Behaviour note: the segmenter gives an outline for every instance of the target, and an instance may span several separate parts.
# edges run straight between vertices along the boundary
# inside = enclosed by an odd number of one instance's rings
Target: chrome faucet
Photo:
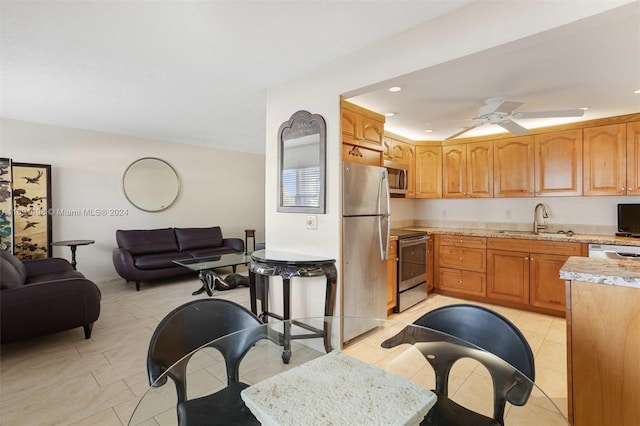
[[[533,231],[534,234],[538,234],[540,229],[546,229],[546,225],[539,225],[538,222],[538,209],[541,208],[543,213],[543,218],[547,218],[549,217],[545,206],[541,203],[540,203],[535,206],[534,212]]]

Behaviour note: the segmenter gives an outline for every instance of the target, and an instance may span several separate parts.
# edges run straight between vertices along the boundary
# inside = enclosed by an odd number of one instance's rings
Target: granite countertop
[[[593,283],[629,287],[640,288],[640,260],[626,260],[603,259],[583,257],[570,257],[560,270],[560,278],[566,280],[572,280]]]
[[[606,244],[611,244],[631,246],[640,246],[640,238],[617,237],[613,235],[601,235],[575,234],[569,237],[565,234],[551,233],[541,233],[537,234],[521,233],[517,231],[507,232],[502,232],[498,230],[459,228],[449,228],[417,227],[413,226],[403,228],[403,229],[423,231],[431,235],[439,234],[448,235],[473,236],[497,238],[522,239],[545,241],[555,241],[585,243]]]

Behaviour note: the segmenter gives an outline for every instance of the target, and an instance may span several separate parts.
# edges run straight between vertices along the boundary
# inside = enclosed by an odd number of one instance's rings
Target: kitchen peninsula
[[[560,277],[566,280],[567,300],[567,361],[569,421],[575,426],[584,426],[608,424],[623,425],[636,425],[640,419],[640,394],[637,390],[637,385],[640,381],[640,278],[640,260],[618,260],[570,257],[560,271]]]

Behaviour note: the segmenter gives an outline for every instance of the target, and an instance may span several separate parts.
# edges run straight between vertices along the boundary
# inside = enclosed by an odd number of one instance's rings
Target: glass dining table
[[[327,355],[321,338],[291,341],[292,356],[288,365],[281,358],[284,326],[291,327],[292,333],[306,333],[296,322],[320,327],[328,318],[317,317],[267,323],[222,337],[214,342],[220,343],[258,332],[265,337],[252,346],[240,363],[239,381],[251,385],[241,392],[242,399],[253,415],[263,424],[298,425],[340,425],[369,424],[390,425],[419,424],[436,400],[434,371],[422,352],[413,344],[405,343],[391,347],[387,343],[400,333],[408,333],[421,342],[434,342],[447,345],[460,345],[482,352],[484,356],[498,358],[472,344],[438,331],[398,321],[366,318],[331,317],[335,349]],[[449,378],[449,398],[469,409],[490,417],[493,413],[493,384],[489,372],[479,363],[471,359],[461,359],[454,365]],[[129,425],[178,425],[176,388],[167,376],[170,368],[143,394],[130,418]],[[191,353],[187,369],[187,399],[197,398],[224,389],[227,385],[225,361],[217,350],[205,345]],[[529,383],[530,394],[524,406],[506,404],[504,425],[568,425],[566,418],[550,397],[534,383],[516,371],[520,383]],[[338,344],[341,329],[347,325],[354,325],[369,331],[343,345]]]

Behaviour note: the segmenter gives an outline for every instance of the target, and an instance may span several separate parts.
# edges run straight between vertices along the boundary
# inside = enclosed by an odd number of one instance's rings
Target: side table
[[[255,251],[251,256],[251,261],[249,265],[249,280],[251,309],[263,322],[267,322],[269,317],[284,320],[290,320],[290,278],[295,277],[326,277],[326,287],[324,305],[324,325],[322,330],[316,328],[298,321],[285,321],[281,340],[284,347],[282,358],[284,363],[288,365],[291,355],[290,340],[313,338],[323,338],[325,350],[331,353],[331,321],[334,311],[337,281],[337,273],[334,259],[266,249]],[[281,316],[269,311],[268,304],[269,276],[281,275],[283,283],[283,315]],[[291,335],[291,323],[312,333],[309,334]],[[258,313],[257,308],[257,298],[256,275],[259,275],[261,307],[262,312]]]
[[[71,264],[75,270],[77,265],[76,258],[76,252],[77,246],[94,244],[96,242],[93,240],[67,240],[63,241],[51,242],[51,246],[69,246],[71,250],[72,259]]]

